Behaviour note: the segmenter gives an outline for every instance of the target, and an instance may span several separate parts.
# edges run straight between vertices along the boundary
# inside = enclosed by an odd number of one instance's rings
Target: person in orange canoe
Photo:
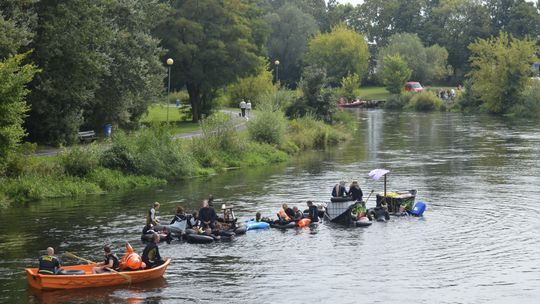
[[[104,249],[105,254],[105,258],[104,261],[97,264],[98,266],[93,268],[92,271],[94,274],[101,273],[110,272],[110,269],[117,270],[118,270],[119,266],[119,260],[117,256],[113,253],[112,254],[111,250],[109,246],[105,246]]]
[[[39,268],[38,273],[43,274],[57,274],[60,269],[60,261],[54,254],[54,250],[52,247],[48,247],[47,250],[47,255],[45,255],[39,258]]]

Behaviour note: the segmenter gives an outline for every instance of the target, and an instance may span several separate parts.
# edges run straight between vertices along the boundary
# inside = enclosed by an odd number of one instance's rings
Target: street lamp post
[[[280,86],[279,79],[279,66],[280,62],[279,60],[275,60],[274,65],[275,63],[276,71],[276,82],[278,85],[278,89],[279,91]],[[278,103],[278,92],[277,90],[276,93],[276,106]]]
[[[168,80],[167,99],[167,103],[166,101],[167,111],[166,117],[167,125],[169,122],[169,105],[168,100],[170,93],[171,74],[171,66],[172,66],[174,62],[172,58],[168,58],[166,61],[166,63],[168,67]]]
[[[276,69],[276,84],[277,82],[279,87],[279,66],[280,62],[279,60],[275,60],[274,65],[275,63]]]

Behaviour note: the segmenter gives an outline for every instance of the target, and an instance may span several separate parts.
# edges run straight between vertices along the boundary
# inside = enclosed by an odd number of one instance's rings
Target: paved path
[[[246,123],[247,119],[243,118],[238,115],[239,111],[227,110],[220,110],[221,112],[229,114],[232,118],[236,129],[238,130],[242,130],[246,129]],[[58,155],[61,150],[58,148],[38,148],[35,153],[36,156],[49,156]],[[203,135],[202,134],[202,130],[199,130],[186,133],[181,133],[173,135],[173,139],[189,139]],[[107,144],[101,144],[104,145],[109,145]],[[253,116],[253,112],[251,115]]]

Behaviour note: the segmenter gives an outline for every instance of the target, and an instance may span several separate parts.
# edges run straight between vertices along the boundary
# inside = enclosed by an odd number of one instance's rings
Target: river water
[[[323,151],[307,152],[285,165],[234,171],[207,179],[196,179],[158,189],[150,189],[72,199],[56,199],[0,210],[0,303],[357,303],[538,303],[540,296],[540,125],[531,121],[507,121],[501,118],[443,113],[392,113],[377,110],[354,112],[358,119],[357,130],[350,130],[353,141]],[[393,190],[418,189],[417,200],[425,201],[428,205],[424,218],[392,218],[388,223],[375,223],[369,228],[346,228],[324,223],[313,229],[252,231],[229,242],[200,245],[183,243],[161,244],[161,253],[174,259],[164,279],[131,286],[92,290],[52,292],[36,292],[27,288],[23,268],[34,265],[47,246],[54,246],[58,252],[70,251],[90,259],[101,259],[102,245],[111,244],[120,254],[127,239],[139,253],[144,249],[139,237],[146,210],[153,201],[163,202],[158,216],[169,221],[176,205],[182,205],[189,210],[198,209],[202,199],[212,193],[217,199],[216,207],[225,202],[234,205],[237,216],[247,220],[258,211],[272,218],[283,202],[304,208],[306,199],[322,202],[328,199],[332,186],[341,179],[358,179],[365,193],[383,191],[383,182],[369,180],[366,173],[375,168],[389,168],[388,188]],[[371,197],[367,206],[374,206],[375,200]]]

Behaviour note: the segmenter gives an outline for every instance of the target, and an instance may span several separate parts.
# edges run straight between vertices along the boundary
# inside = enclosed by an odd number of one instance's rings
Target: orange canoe
[[[38,268],[25,268],[28,284],[34,288],[42,290],[68,289],[110,286],[129,284],[128,280],[123,276],[116,273],[107,273],[93,274],[92,269],[95,265],[85,265],[65,266],[61,269],[68,270],[82,270],[86,273],[83,275],[55,275],[37,274]],[[134,271],[120,272],[131,278],[131,283],[136,283],[150,280],[162,277],[165,271],[170,263],[171,259],[167,258],[164,264],[156,268]]]

